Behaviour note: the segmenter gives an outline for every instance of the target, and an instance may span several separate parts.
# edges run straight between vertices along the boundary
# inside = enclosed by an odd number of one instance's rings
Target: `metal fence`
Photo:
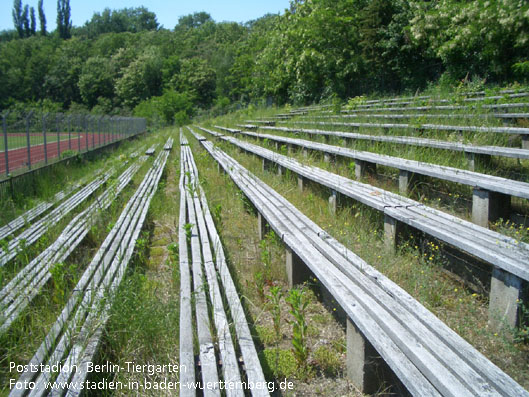
[[[7,112],[2,115],[2,134],[0,145],[0,179],[46,165],[59,159],[90,151],[130,137],[146,131],[146,122],[144,118],[110,116],[97,116],[81,114],[64,114],[58,113],[38,114],[34,112],[25,113],[15,112]]]

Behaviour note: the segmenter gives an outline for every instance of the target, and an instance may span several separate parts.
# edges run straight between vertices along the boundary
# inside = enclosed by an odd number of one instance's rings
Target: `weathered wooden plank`
[[[214,252],[216,268],[219,274],[234,324],[237,338],[245,366],[247,381],[257,385],[264,385],[266,382],[252,338],[238,294],[228,269],[221,243],[208,207],[206,197],[200,185],[197,185],[198,193],[200,197],[200,205],[203,209],[204,224],[198,223],[201,230],[201,236],[206,232],[209,236],[209,246]],[[250,393],[254,396],[269,396],[267,388],[261,388],[250,389]],[[190,175],[194,175],[196,180],[198,171],[190,153],[189,156]],[[214,280],[212,268],[205,268],[212,272],[209,276],[210,283],[219,284]],[[221,326],[217,325],[217,329],[224,329],[225,325]],[[212,259],[206,259],[207,264]],[[218,285],[214,288],[216,289],[221,287]],[[218,298],[212,298],[212,300],[218,300]],[[206,258],[210,258],[209,253]],[[198,204],[194,205],[197,209]]]
[[[461,102],[471,103],[487,101],[496,100],[501,100],[507,98],[513,99],[520,98],[528,97],[529,93],[525,92],[515,93],[501,95],[486,96],[474,98],[463,98]],[[382,108],[386,105],[398,104],[403,105],[411,105],[416,103],[416,101],[391,101],[383,103],[373,103],[361,104],[356,107],[359,108]],[[433,99],[428,101],[431,103],[453,103],[453,100],[443,99]]]
[[[146,150],[145,154],[150,156],[153,155],[154,155],[157,145],[158,144],[153,144],[151,147]]]
[[[525,135],[529,134],[529,128],[517,127],[505,127],[483,126],[448,125],[426,123],[418,124],[396,123],[378,123],[356,122],[317,122],[298,121],[296,122],[288,122],[291,124],[307,124],[307,123],[324,126],[336,126],[360,128],[404,129],[419,130],[432,130],[437,131],[441,130],[461,132],[465,131],[470,132],[516,134]]]
[[[36,206],[0,228],[0,240],[7,238],[28,223],[45,212],[59,202],[66,198],[70,194],[81,187],[81,184],[75,184],[59,192],[48,202],[41,203]]]
[[[471,114],[462,114],[426,113],[400,113],[395,114],[389,113],[351,113],[353,114],[333,115],[327,115],[319,116],[311,115],[297,120],[300,121],[304,121],[324,119],[375,119],[457,119],[474,119],[478,118],[487,120],[496,118],[501,119],[514,119],[529,118],[529,113],[493,113]],[[267,120],[255,120],[258,122],[267,123]]]
[[[490,110],[525,108],[529,108],[529,102],[519,102],[517,103],[491,104],[487,105],[482,105],[478,107],[458,105],[437,105],[415,106],[407,106],[385,107],[382,109],[386,112],[391,112],[396,111],[400,112],[411,111],[454,111],[483,109]],[[381,108],[365,108],[363,109],[345,110],[341,113],[348,114],[374,112],[379,112]]]
[[[179,237],[180,284],[180,303],[179,344],[180,366],[187,369],[180,372],[180,396],[196,396],[196,389],[186,387],[195,383],[195,367],[193,345],[192,311],[191,304],[192,299],[190,266],[188,250],[188,244],[185,230],[185,226],[187,222],[187,201],[184,193],[187,182],[182,154],[181,153],[180,194]],[[182,143],[185,138],[181,131],[180,142]]]
[[[329,261],[323,260],[322,267],[328,269],[322,273],[316,268],[317,275],[325,284],[330,291],[335,293],[335,297],[342,304],[349,315],[355,318],[355,323],[362,323],[361,328],[368,330],[376,329],[371,337],[374,342],[375,347],[387,353],[387,359],[391,361],[397,373],[401,375],[405,384],[418,395],[436,395],[437,393],[431,385],[417,370],[414,366],[376,324],[363,310],[360,305],[355,304],[356,300],[351,296],[350,292],[343,285],[338,277],[332,272],[328,271]],[[289,247],[295,246],[310,248],[310,244],[306,245],[301,241],[295,239],[304,233],[298,233],[279,228],[281,224],[282,215],[277,215],[275,210],[267,211],[267,219],[278,219],[277,223],[272,221],[271,225],[282,239],[286,242],[291,238],[296,241],[290,241]],[[252,188],[257,181],[253,177],[251,181],[242,181],[238,179],[247,173],[237,169],[235,163],[229,163],[225,168],[236,183],[244,191]],[[249,194],[249,198],[259,211],[265,211],[265,208],[255,196]],[[322,259],[320,255],[313,259],[307,258],[307,254],[303,254],[303,259],[311,263],[315,263]],[[365,325],[370,323],[371,327]],[[315,253],[311,249],[310,252]]]
[[[195,218],[197,222],[199,237],[201,245],[203,262],[207,280],[211,305],[213,309],[213,319],[215,324],[217,340],[222,362],[222,366],[224,381],[231,384],[241,384],[241,377],[239,371],[238,363],[233,342],[231,337],[229,323],[225,311],[222,297],[218,283],[212,252],[205,222],[200,199],[197,193],[199,184],[198,179],[192,164],[192,156],[189,147],[183,147],[185,154],[184,160],[187,164],[186,170],[189,174],[190,182],[196,189],[192,197],[194,204],[193,208],[189,207],[189,211],[194,213]],[[227,396],[244,396],[243,390],[235,389],[226,389]]]
[[[384,104],[398,102],[418,101],[427,100],[431,100],[435,101],[440,98],[436,98],[430,95],[424,95],[420,96],[399,97],[371,100],[366,100],[364,104]],[[458,95],[464,97],[483,97],[483,99],[490,99],[491,95],[487,97],[485,91],[478,91],[474,92],[463,92]],[[524,93],[509,89],[505,89],[498,92],[498,93],[503,95],[508,94],[526,94]],[[498,98],[504,98],[502,95],[501,97]]]
[[[96,296],[89,311],[86,319],[65,362],[77,363],[79,370],[75,373],[68,371],[61,372],[60,379],[66,381],[74,376],[73,382],[83,383],[88,374],[85,363],[93,360],[103,328],[108,318],[108,313],[111,306],[111,301],[124,275],[129,261],[132,256],[138,238],[148,211],[150,202],[155,192],[167,158],[167,152],[162,155],[163,161],[158,165],[153,174],[147,181],[147,188],[132,216],[128,225],[124,225],[126,231],[123,239],[118,242],[117,253],[114,257],[110,268],[96,291]],[[101,302],[106,302],[102,309]],[[110,299],[104,300],[108,295]]]

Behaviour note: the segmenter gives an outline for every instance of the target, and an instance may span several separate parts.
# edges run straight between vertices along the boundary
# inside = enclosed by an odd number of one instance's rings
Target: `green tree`
[[[43,0],[39,0],[38,3],[38,14],[40,26],[40,34],[45,37],[47,33],[46,28],[46,18],[44,13],[43,4]]]
[[[78,83],[90,44],[86,41],[75,37],[70,40],[62,42],[60,46],[51,58],[50,66],[46,75],[44,85],[46,96],[56,102],[62,103],[64,108],[68,108],[74,102],[78,103],[82,102]]]
[[[508,1],[469,1],[443,0],[435,3],[413,1],[414,15],[410,22],[412,37],[416,42],[426,46],[432,54],[442,63],[445,70],[452,78],[461,79],[468,75],[486,77],[490,80],[500,81],[512,77],[512,63],[529,58],[529,18],[529,3]]]
[[[31,7],[30,10],[30,33],[31,35],[35,35],[36,33],[36,24],[35,11],[33,7]]]
[[[70,0],[57,0],[57,28],[60,38],[65,39],[69,39],[71,36],[71,27],[72,29],[71,15]]]
[[[20,38],[24,38],[24,28],[23,11],[22,4],[21,0],[14,0],[14,3],[12,13],[14,25],[17,32]]]
[[[28,5],[25,5],[23,9],[22,18],[23,25],[24,37],[29,37],[31,34],[31,30],[29,14],[29,9]]]
[[[133,108],[142,101],[152,96],[156,96],[161,94],[162,82],[162,69],[163,63],[160,56],[154,48],[149,48],[142,55],[135,60],[125,69],[121,78],[116,83],[116,94],[126,107]]]
[[[112,99],[114,95],[114,73],[109,59],[99,56],[87,58],[82,68],[78,83],[79,91],[83,102],[91,108],[97,104],[99,97]]]
[[[211,22],[213,21],[209,13],[203,12],[195,12],[195,13],[180,17],[176,26],[174,30],[183,30],[197,28],[203,25],[207,22]]]
[[[215,96],[216,84],[216,79],[215,72],[204,59],[197,57],[183,60],[181,64],[181,70],[174,88],[178,91],[189,93],[192,98],[194,98],[194,102],[198,107],[206,108],[211,105]]]
[[[112,10],[107,8],[101,13],[94,13],[90,21],[86,22],[82,30],[90,37],[94,37],[101,34],[113,32],[115,33],[126,32],[130,32],[134,33],[151,30],[157,30],[159,26],[155,14],[144,7],[126,8],[119,10]]]
[[[134,110],[134,115],[138,117],[145,117],[151,122],[157,123],[170,124],[176,122],[181,125],[185,124],[189,119],[193,112],[193,103],[188,93],[180,93],[173,90],[166,90],[162,96],[157,97],[153,97],[138,104]]]

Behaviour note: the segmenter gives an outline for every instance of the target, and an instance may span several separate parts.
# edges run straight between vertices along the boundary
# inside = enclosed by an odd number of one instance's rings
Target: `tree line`
[[[47,34],[41,0],[39,6],[40,34],[36,34],[35,12],[15,0],[13,8],[14,31],[0,32],[0,110],[30,104],[61,110],[71,109],[96,113],[135,114],[166,123],[182,123],[198,113],[207,111],[217,113],[256,102],[305,104],[325,100],[343,100],[353,96],[372,93],[398,93],[425,88],[429,84],[453,84],[462,79],[478,79],[494,84],[526,81],[529,76],[529,3],[504,0],[471,1],[461,0],[418,1],[394,0],[293,0],[282,15],[268,15],[248,23],[216,22],[205,12],[182,16],[172,29],[160,27],[154,14],[144,7],[116,10],[106,9],[79,27],[71,26],[69,0],[58,0],[58,30]]]
[[[12,13],[15,30],[19,38],[26,38],[37,34],[36,27],[36,22],[35,11],[33,7],[29,7],[27,4],[23,6],[21,0],[14,0]],[[69,0],[57,0],[57,33],[61,39],[67,39],[71,37],[70,31],[72,27],[71,16],[71,9]],[[47,23],[43,7],[43,0],[39,0],[37,5],[39,22],[40,26],[39,34],[42,36],[47,36],[46,23]]]

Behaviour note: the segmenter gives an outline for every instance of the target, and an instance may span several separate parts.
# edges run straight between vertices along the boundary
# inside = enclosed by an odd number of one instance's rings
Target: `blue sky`
[[[158,22],[166,28],[174,28],[180,16],[200,11],[207,11],[216,22],[229,21],[244,22],[261,17],[267,13],[283,13],[285,9],[289,7],[289,0],[268,0],[264,1],[248,0],[191,0],[185,1],[177,0],[69,0],[72,12],[72,21],[74,26],[80,26],[90,19],[94,12],[101,12],[106,8],[117,9],[144,6],[157,15]],[[0,0],[0,30],[13,29],[12,12],[13,0]],[[57,0],[43,0],[44,10],[47,21],[47,31],[53,31],[55,27]],[[38,0],[22,0],[22,3],[35,8],[37,19],[37,28],[39,30],[37,8]]]

